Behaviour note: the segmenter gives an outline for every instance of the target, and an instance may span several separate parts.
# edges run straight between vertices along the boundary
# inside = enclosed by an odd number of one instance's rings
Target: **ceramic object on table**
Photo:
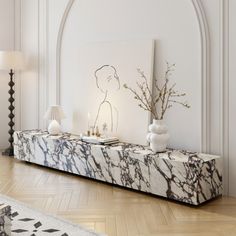
[[[156,153],[159,152],[164,152],[166,149],[169,139],[169,135],[167,127],[164,123],[163,120],[159,120],[153,119],[153,123],[150,125],[149,126],[149,132],[147,135],[147,140],[150,144],[150,147],[152,151]]]

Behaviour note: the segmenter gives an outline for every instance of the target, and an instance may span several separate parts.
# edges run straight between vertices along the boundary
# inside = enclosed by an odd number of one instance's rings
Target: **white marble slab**
[[[14,149],[16,158],[22,160],[80,175],[129,188],[165,197],[190,204],[197,205],[222,194],[222,157],[181,150],[174,150],[170,149],[163,153],[154,154],[148,147],[137,145],[122,143],[112,146],[107,146],[84,143],[77,137],[70,134],[64,134],[53,136],[39,130],[31,130],[29,131],[19,131],[14,133]]]

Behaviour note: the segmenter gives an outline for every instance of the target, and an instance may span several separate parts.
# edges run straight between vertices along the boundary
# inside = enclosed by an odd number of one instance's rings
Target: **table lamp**
[[[14,128],[14,124],[15,126],[14,119],[15,115],[14,114],[14,108],[15,110],[14,103],[15,99],[14,98],[14,92],[15,94],[14,87],[15,83],[14,82],[14,71],[17,70],[21,70],[25,68],[25,61],[22,52],[18,51],[0,51],[0,70],[4,70],[9,71],[10,78],[10,82],[7,84],[11,87],[10,88],[8,92],[10,96],[8,100],[10,104],[8,108],[10,112],[8,118],[9,116],[10,121],[8,124],[10,128],[8,132],[10,136],[8,140],[10,144],[9,148],[8,148],[1,154],[8,156],[14,156],[14,151],[13,144],[14,138],[13,140]]]
[[[50,106],[45,114],[44,118],[48,120],[50,120],[49,127],[48,125],[48,130],[49,134],[54,135],[56,135],[60,133],[61,132],[61,128],[60,123],[62,119],[66,118],[66,117],[61,107],[57,105],[52,105],[54,106]]]

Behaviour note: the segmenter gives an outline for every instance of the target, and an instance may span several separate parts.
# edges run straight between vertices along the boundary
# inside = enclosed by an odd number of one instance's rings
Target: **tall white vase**
[[[147,135],[147,140],[150,144],[150,148],[151,148],[153,152],[161,152],[165,151],[169,140],[169,135],[167,127],[164,123],[163,120],[159,120],[153,119],[153,123],[150,125],[149,126],[149,132]]]

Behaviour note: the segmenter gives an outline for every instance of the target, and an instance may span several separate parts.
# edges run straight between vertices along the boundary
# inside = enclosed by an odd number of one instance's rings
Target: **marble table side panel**
[[[158,195],[172,199],[192,204],[196,204],[197,175],[191,168],[188,163],[186,163],[164,159],[158,158],[154,158],[156,159],[152,159],[151,178],[151,192]]]
[[[197,203],[201,203],[205,201],[216,197],[220,195],[222,195],[223,191],[222,179],[222,175],[223,169],[222,171],[223,162],[221,158],[217,158],[206,162],[200,163],[198,167],[199,172],[199,176],[197,190],[198,195],[197,198]]]

